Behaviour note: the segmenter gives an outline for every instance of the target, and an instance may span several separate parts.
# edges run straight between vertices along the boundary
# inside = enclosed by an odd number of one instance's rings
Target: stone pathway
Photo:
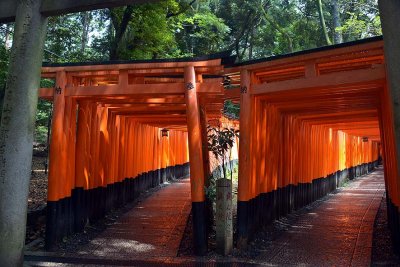
[[[190,191],[190,184],[189,179],[183,179],[168,186],[156,192],[142,202],[137,204],[132,210],[125,214],[113,224],[107,227],[105,231],[78,252],[79,255],[98,258],[103,257],[107,259],[122,259],[126,260],[135,259],[152,258],[155,256],[159,258],[168,257],[175,257],[177,254],[189,213],[191,208]]]
[[[206,257],[189,257],[181,258],[176,256],[190,209],[190,185],[188,179],[174,183],[156,192],[123,216],[87,245],[82,248],[76,253],[68,255],[50,254],[29,254],[25,256],[27,266],[111,266],[269,266],[370,266],[373,228],[374,222],[384,191],[383,169],[380,168],[371,174],[358,178],[337,193],[329,196],[322,201],[307,208],[305,212],[301,212],[295,221],[263,250],[256,257],[251,259],[226,257],[219,257],[211,259]]]
[[[380,168],[371,174],[358,178],[336,194],[332,195],[325,201],[299,218],[289,229],[280,236],[258,256],[257,261],[276,265],[343,266],[370,266],[373,228],[375,218],[385,189],[384,184],[383,170]]]

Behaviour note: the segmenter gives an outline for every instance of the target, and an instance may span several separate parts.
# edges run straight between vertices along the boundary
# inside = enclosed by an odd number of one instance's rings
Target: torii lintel
[[[151,2],[155,2],[158,0],[152,0],[148,1],[144,0],[82,0],[78,1],[74,0],[61,0],[57,1],[51,0],[42,0],[41,13],[46,16],[54,16],[69,13],[105,8],[109,8],[121,6]],[[12,0],[2,0],[0,3],[0,23],[6,23],[15,21],[16,12],[18,1]]]

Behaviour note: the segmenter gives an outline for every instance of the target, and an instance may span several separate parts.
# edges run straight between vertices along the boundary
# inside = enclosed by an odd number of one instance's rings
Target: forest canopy
[[[45,44],[44,62],[66,62],[172,58],[200,56],[223,51],[230,51],[237,56],[237,61],[243,61],[283,54],[380,35],[381,29],[377,0],[163,0],[154,3],[76,13],[49,19],[47,38]],[[3,98],[13,31],[13,24],[2,24],[0,28],[0,107]],[[43,142],[52,105],[44,101],[39,101],[37,120],[37,140]],[[237,107],[228,104],[225,108],[226,113],[238,113]]]

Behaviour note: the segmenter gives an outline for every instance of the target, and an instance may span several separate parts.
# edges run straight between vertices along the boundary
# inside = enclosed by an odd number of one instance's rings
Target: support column
[[[33,136],[40,78],[40,72],[47,21],[40,13],[41,1],[19,0],[17,9],[13,44],[7,80],[0,130],[0,266],[22,266],[23,258],[23,249],[25,241],[27,202],[31,169]]]
[[[210,164],[208,147],[207,132],[207,116],[206,107],[201,105],[200,110],[200,115],[201,131],[202,143],[203,161],[203,165],[205,182],[204,182],[207,189],[210,185],[210,173],[211,175]],[[213,204],[211,199],[207,198],[206,201],[207,224],[207,230],[208,232],[212,230],[213,220],[214,222],[213,209]]]
[[[87,171],[85,171],[87,168],[87,143],[89,142],[88,123],[88,112],[89,106],[88,102],[82,101],[79,104],[79,108],[78,119],[76,143],[75,160],[76,167],[75,170],[75,187],[74,191],[75,199],[75,206],[74,204],[75,212],[75,225],[74,227],[76,232],[82,232],[87,221],[87,201],[86,201],[88,192],[89,180]]]
[[[186,66],[184,72],[184,79],[186,87],[185,99],[187,107],[186,114],[187,112],[188,136],[189,147],[190,169],[191,192],[192,202],[193,226],[194,231],[193,235],[194,239],[195,255],[204,255],[207,250],[206,212],[205,196],[204,189],[204,174],[202,150],[202,144],[200,118],[200,111],[197,96],[195,73],[194,66]]]
[[[385,169],[385,172],[392,172],[386,175],[388,178],[393,177],[389,184],[394,186],[395,190],[389,190],[388,197],[388,219],[392,234],[392,240],[397,251],[400,251],[400,225],[399,221],[400,213],[399,209],[400,205],[398,196],[389,194],[392,192],[400,192],[400,178],[398,172],[400,169],[400,163],[399,159],[400,153],[400,78],[399,74],[400,70],[400,52],[399,48],[400,38],[400,29],[398,26],[398,19],[400,15],[400,2],[397,0],[379,0],[379,5],[380,15],[383,33],[385,58],[387,76],[388,90],[388,96],[387,103],[389,106],[389,113],[392,113],[393,117],[394,132],[390,132],[384,136],[394,135],[393,146],[385,147],[386,151],[394,149],[391,154],[394,156],[386,161],[395,160],[395,166],[389,169]],[[391,127],[387,127],[382,131],[390,131]]]
[[[46,232],[46,248],[51,249],[62,236],[64,233],[64,224],[62,199],[66,197],[65,193],[66,193],[65,189],[67,185],[66,178],[66,167],[65,160],[66,158],[65,151],[68,147],[64,144],[66,140],[64,132],[65,98],[66,76],[66,72],[57,72],[56,77],[56,81],[53,104],[53,113],[51,129],[50,151],[49,162],[48,189]]]
[[[250,159],[251,155],[251,138],[252,132],[251,130],[252,108],[253,101],[250,93],[251,81],[249,72],[246,70],[241,70],[241,87],[240,110],[240,124],[239,171],[238,191],[237,222],[238,243],[237,244],[239,248],[245,248],[247,244],[250,226],[248,224],[248,219],[249,201],[251,198],[250,190],[251,168],[251,163]]]

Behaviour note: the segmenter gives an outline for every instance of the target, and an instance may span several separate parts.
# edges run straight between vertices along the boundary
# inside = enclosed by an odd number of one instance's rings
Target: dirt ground
[[[34,156],[32,163],[32,172],[29,191],[28,204],[28,211],[31,211],[39,209],[46,205],[47,199],[47,182],[48,184],[47,174],[45,174],[45,167],[46,157]]]
[[[27,225],[26,238],[25,242],[27,244],[39,238],[44,238],[45,230],[45,224],[46,220],[45,215],[45,210],[47,203],[47,196],[48,180],[47,175],[45,172],[45,164],[47,157],[46,152],[43,147],[40,148],[35,148],[32,163],[32,170],[29,190],[28,203],[28,221]]]
[[[390,235],[390,231],[388,227],[387,218],[387,206],[386,197],[383,197],[381,203],[380,207],[377,214],[374,225],[373,242],[371,264],[371,266],[400,266],[400,257],[394,253],[393,245],[391,241]]]

